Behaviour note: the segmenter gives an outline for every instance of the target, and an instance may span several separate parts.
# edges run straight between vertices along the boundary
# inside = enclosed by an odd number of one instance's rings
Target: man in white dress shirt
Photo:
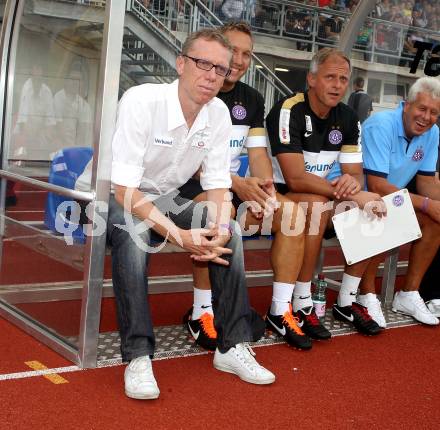
[[[231,46],[217,30],[207,29],[193,34],[188,37],[175,63],[179,79],[171,84],[145,84],[129,89],[120,101],[113,143],[112,183],[114,190],[109,205],[108,240],[112,248],[113,284],[116,298],[123,360],[129,362],[125,372],[125,391],[128,397],[143,399],[158,398],[159,390],[152,371],[151,358],[154,352],[154,335],[147,297],[148,279],[146,275],[149,253],[148,246],[152,230],[191,253],[195,261],[208,261],[213,293],[213,304],[216,317],[215,326],[218,333],[218,342],[214,357],[214,367],[219,370],[235,374],[247,382],[257,384],[271,384],[276,376],[257,363],[245,342],[252,340],[250,321],[251,315],[245,281],[242,244],[239,228],[230,219],[231,205],[228,190],[231,185],[229,139],[231,132],[231,121],[226,105],[215,97],[230,71]],[[203,214],[202,220],[197,219],[194,202],[179,197],[176,189],[185,183],[201,167],[200,181],[211,205]]]

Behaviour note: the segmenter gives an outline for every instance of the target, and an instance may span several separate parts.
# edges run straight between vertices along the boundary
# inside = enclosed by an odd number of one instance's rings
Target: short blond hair
[[[220,30],[215,28],[211,28],[207,29],[203,29],[196,32],[191,33],[186,39],[182,47],[181,55],[187,55],[197,40],[202,39],[208,41],[216,41],[221,45],[226,48],[232,53],[233,49],[232,45],[230,43]]]

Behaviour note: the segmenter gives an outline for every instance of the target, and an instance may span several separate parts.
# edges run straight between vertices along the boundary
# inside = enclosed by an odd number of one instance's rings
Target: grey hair
[[[351,64],[350,59],[346,56],[344,52],[334,48],[323,48],[316,53],[313,57],[310,64],[309,71],[312,74],[316,74],[320,65],[324,63],[328,58],[332,56],[336,56],[344,60],[348,63],[351,72]]]
[[[430,95],[434,99],[440,99],[440,80],[434,77],[421,77],[415,81],[415,82],[410,88],[408,95],[407,101],[410,103],[414,102],[420,93],[426,93]]]

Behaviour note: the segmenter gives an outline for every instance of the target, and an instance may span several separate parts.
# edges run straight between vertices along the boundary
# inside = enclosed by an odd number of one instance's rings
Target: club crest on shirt
[[[237,104],[232,108],[231,112],[234,118],[238,120],[243,120],[245,117],[246,119],[247,112],[245,108],[241,105]]]
[[[422,147],[418,147],[414,153],[412,157],[412,160],[417,162],[422,160],[424,156],[424,152]]]
[[[333,129],[329,134],[328,138],[330,143],[334,145],[341,143],[342,139],[342,134],[339,130]]]
[[[392,200],[393,205],[397,207],[399,207],[403,205],[404,201],[404,197],[402,195],[398,194],[399,195],[394,196]]]

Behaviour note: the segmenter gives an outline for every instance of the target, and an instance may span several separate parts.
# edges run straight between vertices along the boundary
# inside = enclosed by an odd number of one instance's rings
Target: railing
[[[252,65],[246,74],[244,81],[259,91],[265,99],[266,103],[266,108],[269,108],[278,100],[291,92],[287,85],[282,82],[259,57],[253,54],[253,60]],[[218,26],[223,24],[221,20],[204,4],[200,0],[193,1],[185,0],[185,3],[195,4],[192,15],[189,21],[189,28],[196,30],[203,27]]]
[[[350,13],[308,5],[288,0],[262,0],[258,3],[254,0],[247,0],[245,8],[238,17],[230,18],[223,13],[220,2],[216,0],[160,0],[151,2],[149,10],[162,22],[172,29],[178,31],[194,31],[198,26],[195,18],[193,6],[197,6],[203,13],[204,17],[199,25],[218,25],[223,21],[242,19],[249,22],[254,32],[277,38],[287,39],[292,42],[292,46],[298,50],[316,52],[320,47],[337,45],[338,36],[350,18]],[[359,58],[369,62],[381,63],[406,66],[415,54],[411,50],[411,40],[407,40],[415,33],[421,33],[424,40],[440,43],[440,32],[401,24],[369,17],[359,32],[353,51],[359,53]],[[335,27],[337,33],[329,36],[326,32],[326,21]],[[208,16],[208,10],[217,19]],[[336,23],[331,22],[326,19],[334,20],[336,16]],[[423,67],[423,60],[418,67]]]

